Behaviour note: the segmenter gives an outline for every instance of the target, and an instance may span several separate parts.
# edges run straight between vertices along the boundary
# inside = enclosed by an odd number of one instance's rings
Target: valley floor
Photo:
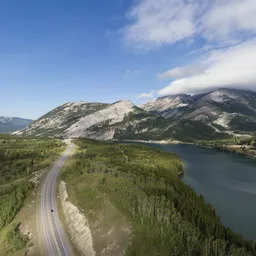
[[[74,141],[78,147],[77,152],[69,161],[63,172],[62,178],[66,183],[69,200],[75,205],[88,221],[88,226],[91,232],[93,248],[96,255],[132,255],[149,256],[161,255],[165,256],[174,255],[186,256],[200,255],[204,256],[214,255],[247,256],[256,254],[255,243],[244,240],[242,236],[238,235],[222,225],[219,218],[212,207],[205,203],[202,196],[197,196],[195,192],[178,178],[179,173],[183,171],[183,163],[175,154],[171,154],[142,145],[128,144],[118,144],[82,139]]]
[[[184,256],[203,255],[251,256],[256,255],[255,242],[247,241],[240,235],[223,226],[213,208],[205,202],[203,197],[199,196],[179,179],[179,174],[183,172],[184,166],[181,160],[177,155],[139,144],[120,144],[83,139],[78,139],[73,141],[78,146],[66,164],[61,177],[61,188],[59,208],[62,204],[63,221],[74,218],[71,222],[66,222],[67,229],[73,229],[74,233],[70,233],[72,240],[77,247],[78,255],[88,255],[93,253],[97,256],[123,255],[130,256],[154,256],[159,255],[163,256],[176,255]],[[0,177],[0,255],[12,255],[19,256],[29,252],[27,255],[38,255],[38,249],[35,224],[37,216],[34,210],[37,206],[37,199],[40,186],[36,188],[44,174],[43,167],[49,166],[65,147],[65,143],[52,139],[29,139],[3,135],[0,139],[1,160]],[[233,140],[206,142],[201,141],[198,145],[227,148],[229,150],[241,150],[245,152],[254,151],[255,139],[231,141]],[[170,143],[182,143],[177,140]],[[151,141],[147,143],[158,143]]]

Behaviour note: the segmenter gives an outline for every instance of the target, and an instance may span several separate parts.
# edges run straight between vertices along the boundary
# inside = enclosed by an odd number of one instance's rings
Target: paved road
[[[56,185],[57,177],[65,161],[69,155],[74,146],[73,144],[70,144],[67,149],[61,157],[55,164],[52,169],[47,176],[42,187],[41,197],[39,218],[40,224],[40,230],[42,242],[43,249],[44,255],[49,256],[69,256],[73,255],[72,246],[64,230],[60,220],[58,211],[57,207],[56,196]],[[53,209],[53,212],[50,211]]]

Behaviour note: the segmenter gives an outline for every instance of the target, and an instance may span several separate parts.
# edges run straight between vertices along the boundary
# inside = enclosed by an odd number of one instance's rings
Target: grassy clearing
[[[202,196],[197,196],[195,192],[181,181],[178,177],[183,170],[183,162],[175,155],[164,152],[140,145],[110,144],[84,139],[80,139],[75,142],[79,148],[74,156],[71,164],[65,168],[62,178],[68,183],[68,191],[72,202],[80,208],[88,219],[92,232],[97,255],[110,255],[121,255],[120,251],[113,253],[113,248],[119,246],[126,255],[159,255],[163,256],[176,255],[188,256],[195,255],[226,255],[239,256],[256,254],[254,242],[246,241],[242,237],[222,225],[219,218],[212,207],[205,203]],[[111,241],[115,241],[114,245]]]
[[[59,140],[55,139],[26,138],[6,135],[0,135],[0,185],[5,184],[24,177],[28,177],[34,171],[42,169],[50,165],[59,153],[63,151],[66,147],[64,143]]]

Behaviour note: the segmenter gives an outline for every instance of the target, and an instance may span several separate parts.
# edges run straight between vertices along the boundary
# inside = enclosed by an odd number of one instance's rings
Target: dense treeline
[[[0,135],[0,185],[20,178],[28,176],[31,172],[44,167],[49,162],[50,158],[54,158],[60,151],[64,149],[64,144],[60,140],[52,139],[27,138],[12,136],[4,135]],[[44,161],[48,158],[48,162]]]
[[[247,241],[240,235],[223,226],[211,205],[205,203],[202,196],[197,196],[195,192],[178,178],[183,169],[183,165],[180,159],[174,154],[170,154],[141,145],[112,144],[96,142],[90,140],[80,139],[76,141],[79,148],[72,166],[67,167],[63,174],[64,179],[68,181],[75,180],[77,185],[83,174],[98,177],[100,174],[101,180],[98,189],[105,193],[132,219],[135,237],[132,244],[127,252],[127,255],[189,255],[217,255],[228,255],[233,256],[256,255],[255,242]],[[79,191],[78,185],[76,189],[78,204],[82,205],[84,190]]]
[[[77,140],[77,144],[81,150],[76,155],[76,157],[82,160],[76,164],[88,167],[93,171],[109,171],[118,170],[124,172],[128,172],[128,171],[136,173],[140,175],[148,176],[149,173],[155,174],[156,178],[161,178],[172,179],[183,172],[184,165],[177,155],[165,152],[142,145],[116,144],[97,142],[88,139],[86,140]]]
[[[65,144],[59,140],[51,139],[27,138],[5,135],[0,135],[0,230],[12,221],[19,210],[22,206],[25,199],[29,194],[34,185],[29,182],[32,173],[45,167],[65,148]]]

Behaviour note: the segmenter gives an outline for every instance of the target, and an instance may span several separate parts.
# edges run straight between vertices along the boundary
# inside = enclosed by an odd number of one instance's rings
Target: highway
[[[74,146],[73,144],[69,144],[67,149],[59,159],[54,165],[52,169],[48,174],[43,183],[42,188],[41,195],[39,216],[40,228],[41,244],[42,248],[41,253],[47,256],[69,256],[73,255],[72,245],[68,237],[65,233],[64,229],[60,220],[57,206],[56,195],[56,186],[57,178],[59,174],[61,169]]]

